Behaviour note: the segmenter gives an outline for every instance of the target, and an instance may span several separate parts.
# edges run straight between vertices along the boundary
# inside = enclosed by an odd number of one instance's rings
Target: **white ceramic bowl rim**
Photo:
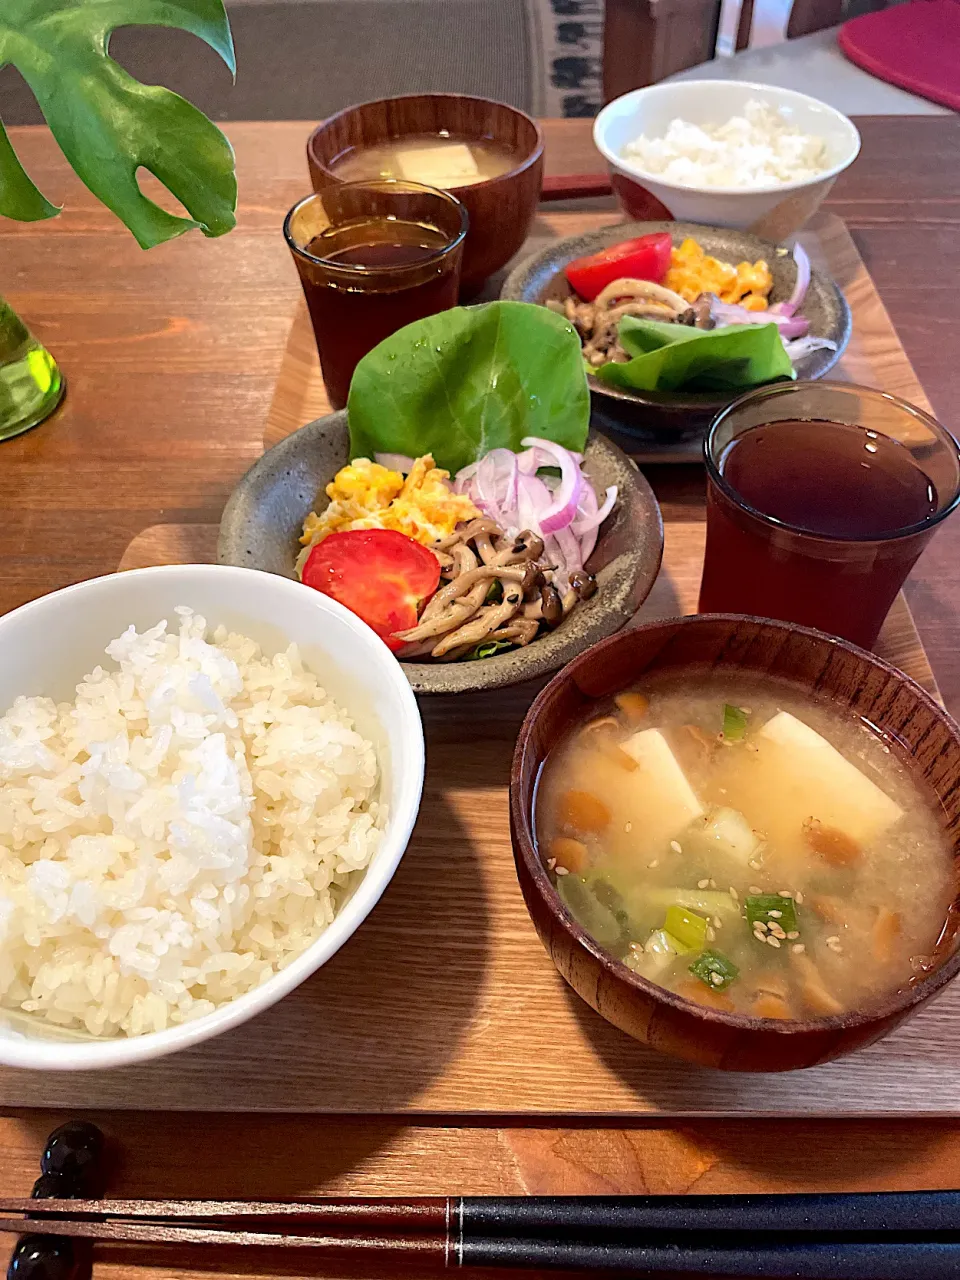
[[[596,146],[610,165],[631,175],[666,188],[720,196],[753,196],[792,192],[833,178],[850,166],[859,153],[861,142],[859,131],[850,119],[837,109],[811,96],[795,90],[748,81],[713,79],[668,81],[634,90],[615,99],[601,110],[594,123],[593,139]],[[676,182],[641,168],[632,160],[615,153],[605,144],[604,131],[618,104],[636,102],[641,96],[654,97],[666,90],[674,91],[680,85],[691,90],[706,86],[754,90],[759,97],[812,106],[832,116],[849,139],[849,150],[837,164],[810,177],[793,182],[778,183],[760,187],[724,186],[702,186]]]
[[[0,1064],[13,1067],[48,1070],[90,1070],[146,1062],[217,1036],[274,1005],[323,965],[358,929],[386,889],[404,853],[419,810],[425,765],[425,750],[420,715],[415,696],[399,664],[373,630],[341,604],[319,593],[310,593],[320,614],[332,614],[353,632],[357,646],[368,650],[371,660],[378,663],[401,704],[405,745],[402,767],[405,778],[399,805],[394,805],[388,819],[391,828],[378,853],[376,865],[368,868],[356,889],[327,929],[288,965],[265,982],[197,1019],[134,1037],[121,1036],[100,1040],[45,1040],[24,1036],[0,1037]],[[110,581],[177,576],[186,572],[197,578],[236,578],[241,591],[253,592],[267,584],[271,591],[303,593],[302,584],[247,568],[207,564],[158,566],[90,579],[40,597],[0,617],[0,652],[4,642],[4,631],[12,619],[22,619],[27,613],[55,614],[61,600],[92,591]],[[399,772],[402,762],[392,761],[392,767]]]

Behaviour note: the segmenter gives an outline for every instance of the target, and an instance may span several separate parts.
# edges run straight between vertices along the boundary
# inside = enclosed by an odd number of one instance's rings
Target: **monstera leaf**
[[[13,63],[31,88],[60,147],[81,179],[130,229],[142,247],[148,248],[197,227],[210,236],[222,235],[235,225],[236,189],[233,152],[226,138],[199,110],[168,89],[139,83],[108,56],[109,35],[119,26],[154,25],[183,28],[202,39],[218,52],[232,72],[235,68],[232,39],[222,0],[0,0],[0,67]],[[24,171],[0,123],[0,214],[28,222],[54,216],[59,210],[44,197]],[[137,183],[137,168],[149,170],[173,193],[191,216],[187,219],[168,213],[142,194]]]

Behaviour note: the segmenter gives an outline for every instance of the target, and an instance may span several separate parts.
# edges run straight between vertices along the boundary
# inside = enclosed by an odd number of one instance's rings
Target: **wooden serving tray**
[[[601,1019],[565,986],[535,935],[514,874],[508,824],[507,790],[513,742],[536,687],[522,686],[499,695],[420,700],[427,738],[427,774],[420,820],[395,878],[373,915],[328,965],[270,1011],[218,1039],[153,1064],[94,1074],[29,1073],[0,1069],[0,1105],[183,1110],[587,1117],[690,1115],[886,1115],[900,1113],[960,1114],[960,982],[888,1039],[847,1059],[789,1075],[743,1076],[694,1068],[647,1050]],[[842,365],[843,376],[894,390],[919,404],[927,402],[843,223],[828,217],[806,241],[840,281],[855,313],[854,339]],[[327,409],[308,324],[294,324],[264,439],[269,445]],[[704,524],[688,517],[667,523],[664,568],[636,621],[694,611],[703,553]],[[120,568],[213,560],[217,530],[212,526],[159,525],[142,532],[126,549]],[[936,685],[905,600],[900,595],[884,627],[877,650],[937,695]],[[538,231],[565,234],[613,220],[611,215],[552,215],[538,220]]]

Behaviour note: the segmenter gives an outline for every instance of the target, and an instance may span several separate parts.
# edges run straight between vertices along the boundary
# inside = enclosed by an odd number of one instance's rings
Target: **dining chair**
[[[605,0],[603,55],[603,94],[605,102],[633,89],[652,84],[676,72],[707,63],[717,56],[717,43],[721,14],[721,0]],[[787,40],[829,28],[856,12],[886,7],[887,0],[793,0],[786,29]],[[738,52],[748,47],[753,23],[755,0],[740,0],[735,48]]]

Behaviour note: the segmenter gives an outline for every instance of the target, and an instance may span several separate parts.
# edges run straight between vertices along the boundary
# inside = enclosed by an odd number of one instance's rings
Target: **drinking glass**
[[[37,425],[52,413],[63,397],[65,385],[57,363],[50,354],[32,335],[11,307],[0,298],[0,441],[15,436]]]
[[[704,446],[707,475],[707,539],[698,611],[741,613],[808,625],[870,648],[897,593],[938,525],[960,502],[960,449],[952,436],[926,412],[892,395],[855,385],[817,381],[773,385],[743,395],[715,417]]]
[[[463,249],[468,220],[465,208],[449,193],[411,182],[395,179],[334,185],[297,203],[285,219],[284,234],[296,264],[314,329],[324,381],[333,408],[345,407],[351,379],[358,361],[385,338],[411,322],[457,305]]]

